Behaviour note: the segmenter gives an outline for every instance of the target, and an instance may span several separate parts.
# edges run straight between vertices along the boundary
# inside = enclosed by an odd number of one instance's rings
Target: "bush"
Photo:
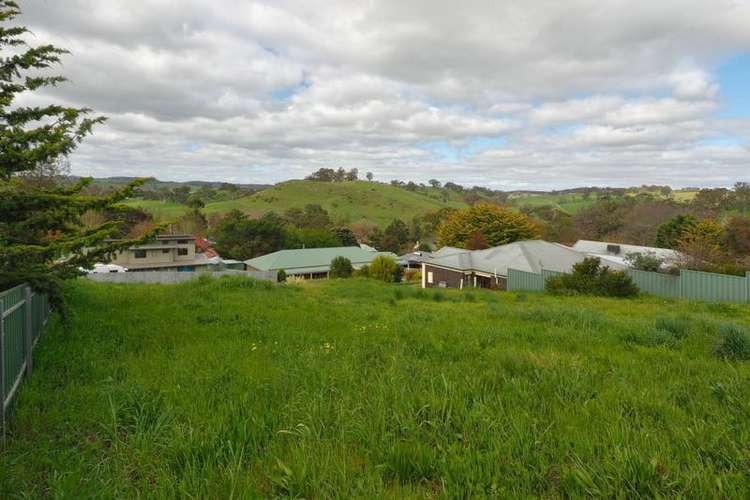
[[[400,280],[401,271],[400,267],[392,257],[381,255],[372,260],[369,269],[369,276],[375,279],[387,282],[396,282]]]
[[[368,265],[364,265],[359,268],[359,269],[355,271],[355,276],[360,277],[366,278],[370,276],[370,269]]]
[[[750,360],[750,335],[742,328],[734,324],[729,323],[719,326],[719,333],[720,339],[714,353],[721,358],[731,360]]]
[[[277,282],[281,283],[286,282],[287,279],[287,275],[284,269],[280,269],[277,273]]]
[[[330,278],[348,278],[352,276],[353,272],[353,268],[350,260],[342,256],[337,256],[331,261],[330,268]]]
[[[640,270],[652,272],[658,272],[661,270],[664,260],[651,253],[628,253],[625,259],[631,267],[637,270]]]
[[[610,270],[607,266],[602,267],[599,258],[589,257],[574,265],[572,273],[552,277],[547,280],[545,286],[548,292],[559,294],[566,294],[575,293],[613,297],[632,297],[638,294],[638,288],[628,275],[623,272]]]
[[[414,283],[420,283],[422,279],[422,275],[421,271],[416,271],[408,274],[407,277],[408,281]]]

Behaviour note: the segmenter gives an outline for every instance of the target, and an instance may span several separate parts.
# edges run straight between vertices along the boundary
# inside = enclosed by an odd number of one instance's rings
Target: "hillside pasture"
[[[215,213],[225,213],[235,209],[254,216],[258,216],[270,211],[281,213],[290,208],[303,208],[308,204],[318,204],[328,211],[332,218],[339,222],[348,223],[366,219],[382,227],[386,226],[395,218],[409,220],[416,215],[421,215],[446,207],[460,208],[466,206],[457,193],[429,188],[426,192],[415,192],[386,184],[362,181],[339,183],[330,183],[306,181],[288,181],[260,191],[252,195],[232,200],[207,203],[203,211],[208,214]],[[128,202],[131,206],[138,206],[159,216],[158,218],[178,216],[188,211],[187,207],[182,207],[182,211],[174,210],[173,204],[147,201],[136,199]]]
[[[73,314],[73,331],[66,335],[54,321],[38,345],[33,378],[22,388],[0,459],[0,497],[176,497],[251,498],[286,496],[311,498],[558,497],[703,497],[746,498],[750,495],[750,367],[747,361],[725,360],[715,354],[726,331],[745,332],[750,326],[750,312],[743,306],[698,304],[649,298],[620,300],[474,291],[423,290],[356,279],[283,286],[232,278],[174,285],[109,285],[78,281],[67,288]]]

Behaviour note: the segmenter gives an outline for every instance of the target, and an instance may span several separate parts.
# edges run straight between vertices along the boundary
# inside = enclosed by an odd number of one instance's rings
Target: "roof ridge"
[[[521,249],[521,252],[532,270],[536,269],[536,267],[533,261],[532,257],[529,253],[528,250],[524,244],[519,244],[519,248]],[[542,268],[543,270],[543,266],[540,262],[539,266],[541,271]],[[519,243],[523,243],[526,241],[522,241],[520,242],[516,242]]]

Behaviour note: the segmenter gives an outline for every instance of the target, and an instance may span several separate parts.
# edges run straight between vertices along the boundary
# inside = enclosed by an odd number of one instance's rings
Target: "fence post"
[[[5,334],[4,301],[0,299],[0,414],[3,414],[0,418],[0,434],[4,440],[6,424],[5,419],[6,386],[5,375]]]
[[[33,333],[33,324],[32,301],[32,292],[30,287],[26,285],[25,290],[25,344],[26,366],[26,376],[29,377],[32,373],[32,365]]]

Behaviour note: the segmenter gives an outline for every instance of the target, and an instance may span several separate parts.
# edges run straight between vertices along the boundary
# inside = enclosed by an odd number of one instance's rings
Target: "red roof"
[[[218,252],[213,248],[211,241],[207,239],[202,237],[198,237],[195,241],[195,245],[198,252],[205,254],[209,258],[219,256]]]

